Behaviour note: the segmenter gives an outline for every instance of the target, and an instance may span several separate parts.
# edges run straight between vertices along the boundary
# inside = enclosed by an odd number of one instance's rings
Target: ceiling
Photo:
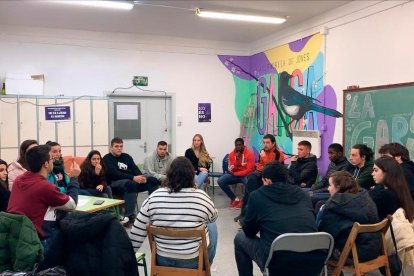
[[[21,0],[8,1],[0,0],[0,24],[78,30],[105,32],[124,33],[180,37],[184,38],[223,41],[230,42],[249,43],[261,39],[279,31],[346,4],[353,1],[211,1],[178,1],[170,0],[166,1],[148,0],[134,6],[133,10],[128,11],[68,5],[51,1]],[[232,11],[268,15],[282,16],[288,18],[286,23],[279,25],[256,24],[205,19],[195,16],[193,10],[197,7],[217,11]]]

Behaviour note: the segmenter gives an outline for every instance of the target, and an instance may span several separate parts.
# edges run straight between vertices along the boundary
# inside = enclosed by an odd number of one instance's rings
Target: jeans
[[[112,189],[113,193],[124,197],[125,203],[125,211],[124,216],[127,217],[135,216],[135,211],[137,203],[137,193],[147,191],[149,195],[159,187],[159,183],[157,179],[153,177],[147,177],[147,182],[140,184],[128,179],[124,179],[115,181],[112,181],[110,185]]]
[[[257,236],[252,239],[247,237],[242,230],[237,233],[234,239],[235,257],[238,271],[240,276],[253,276],[253,263],[252,261],[256,262],[262,272],[263,272],[266,261],[265,257],[260,248],[260,240]]]
[[[157,264],[163,266],[173,267],[186,268],[197,268],[198,266],[198,258],[194,259],[187,260],[183,259],[179,259],[169,258],[157,255]],[[217,244],[218,236],[217,226],[215,222],[208,224],[207,225],[209,232],[209,236],[210,244],[208,250],[208,258],[210,263],[212,263],[216,253]]]
[[[247,177],[238,177],[233,175],[229,173],[227,173],[223,175],[218,179],[218,183],[221,188],[231,200],[235,200],[236,196],[230,188],[229,186],[233,184],[242,183],[246,186],[247,182]]]
[[[106,188],[101,191],[103,192],[96,190],[98,189],[86,188],[80,188],[79,190],[79,194],[82,195],[98,197],[111,198],[112,198],[112,191],[110,186],[107,186]]]
[[[199,174],[195,176],[195,183],[198,189],[200,189],[204,190],[205,181],[208,176],[208,173],[206,172],[201,172],[201,170]]]

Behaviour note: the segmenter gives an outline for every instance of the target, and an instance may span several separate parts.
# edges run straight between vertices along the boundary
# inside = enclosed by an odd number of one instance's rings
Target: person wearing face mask
[[[377,211],[375,204],[369,196],[367,191],[363,189],[361,190],[357,182],[349,172],[343,171],[339,171],[331,174],[329,178],[329,185],[328,190],[331,197],[328,200],[321,208],[317,217],[318,230],[326,232],[332,235],[335,241],[334,245],[335,249],[333,254],[334,258],[339,256],[347,240],[355,221],[361,224],[373,224],[379,222]],[[380,253],[381,248],[380,237],[378,233],[368,233],[359,236],[356,240],[358,255],[360,261],[367,261],[376,258]]]
[[[66,193],[67,189],[67,187],[70,183],[70,179],[65,170],[64,163],[61,152],[61,148],[60,144],[56,142],[49,141],[45,143],[51,147],[51,152],[53,160],[53,171],[49,173],[47,179],[58,187],[61,192]]]
[[[6,212],[10,194],[8,183],[7,164],[4,160],[0,159],[0,211]]]

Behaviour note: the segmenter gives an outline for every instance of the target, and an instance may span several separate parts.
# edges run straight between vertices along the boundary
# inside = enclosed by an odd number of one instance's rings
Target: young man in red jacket
[[[236,197],[236,196],[230,188],[229,185],[240,183],[247,184],[247,175],[254,170],[254,155],[248,148],[244,146],[244,140],[241,138],[237,138],[235,141],[235,148],[229,155],[229,161],[228,172],[222,176],[218,179],[218,183],[221,188],[231,200],[229,208],[235,208],[239,209],[243,206],[243,201]]]

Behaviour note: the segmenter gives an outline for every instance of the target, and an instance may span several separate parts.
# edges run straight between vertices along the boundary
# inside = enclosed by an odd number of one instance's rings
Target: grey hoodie
[[[173,159],[172,155],[171,154],[167,152],[165,156],[163,157],[159,157],[156,151],[154,151],[147,156],[144,161],[144,175],[147,176],[151,176],[156,178],[157,180],[162,181],[166,179],[166,173]]]

